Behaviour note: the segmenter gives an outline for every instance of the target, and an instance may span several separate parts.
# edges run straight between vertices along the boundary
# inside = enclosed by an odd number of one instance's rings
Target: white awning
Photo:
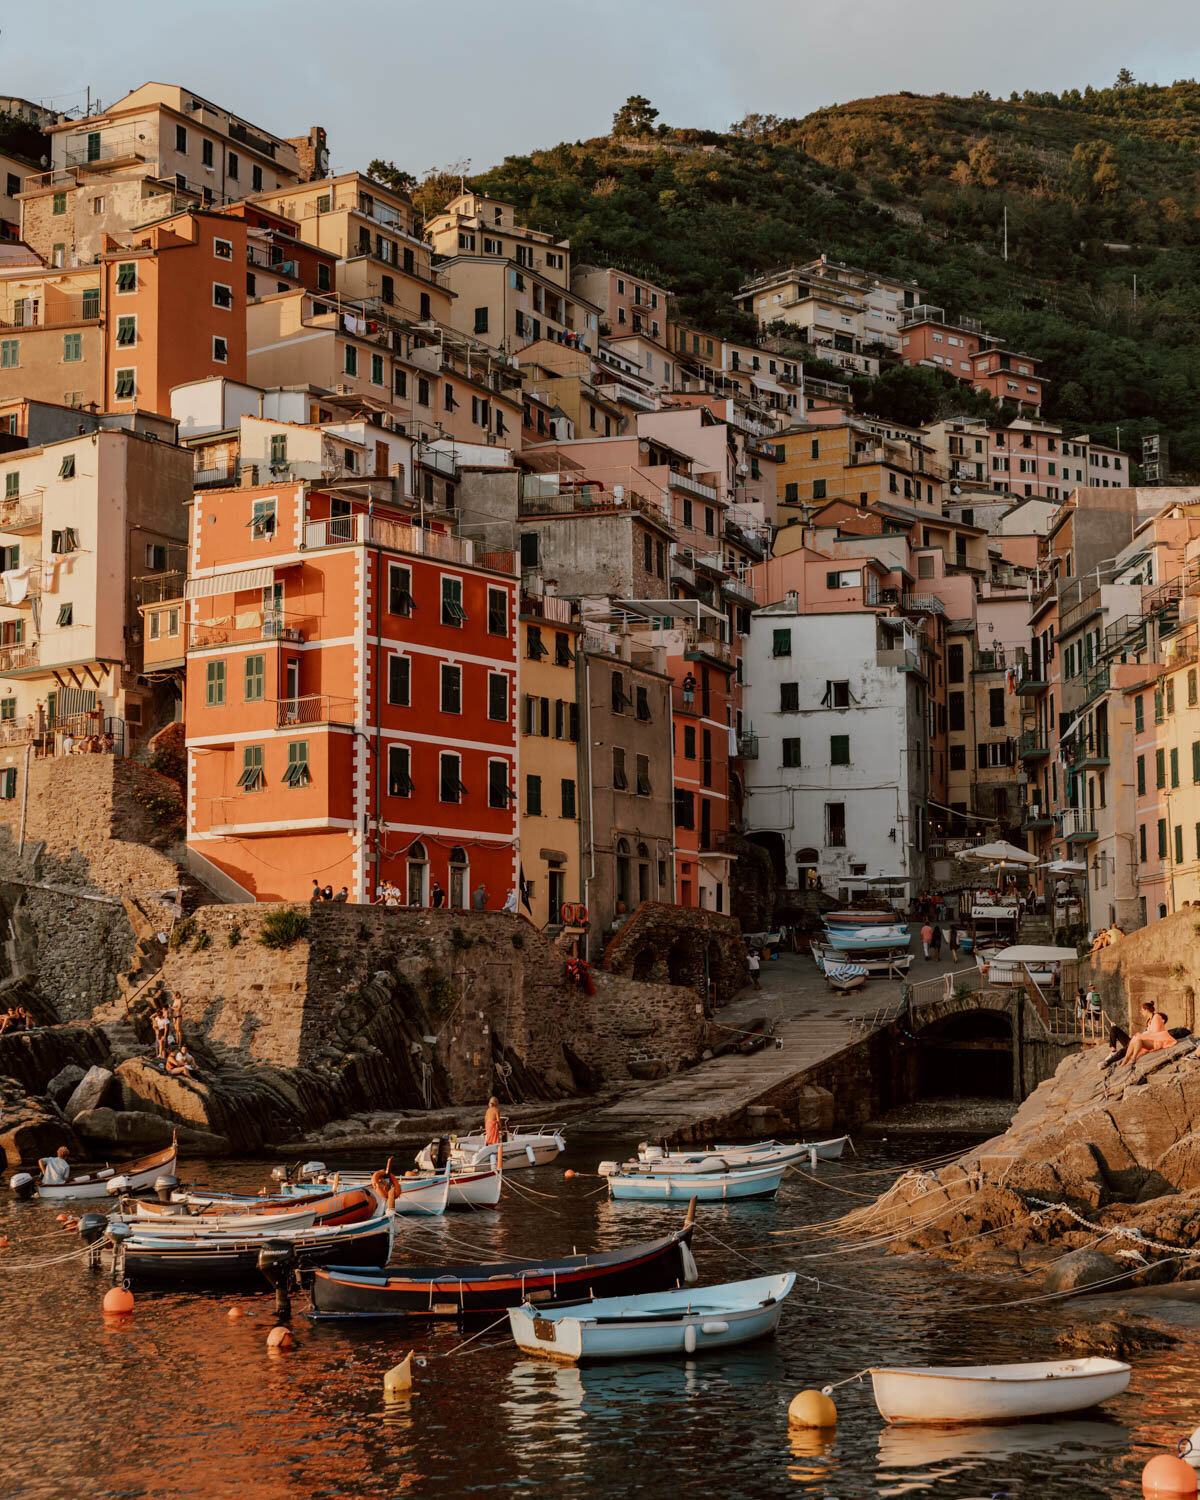
[[[265,588],[272,585],[276,579],[274,566],[268,566],[199,577],[188,577],[186,584],[185,598],[191,599],[211,597],[215,595]]]

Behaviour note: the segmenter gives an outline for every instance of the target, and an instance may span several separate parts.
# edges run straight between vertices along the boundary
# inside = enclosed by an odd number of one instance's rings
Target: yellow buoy
[[[384,1394],[386,1399],[392,1399],[408,1392],[412,1385],[412,1355],[411,1351],[400,1363],[385,1373],[384,1380]]]
[[[798,1393],[792,1400],[788,1409],[789,1426],[820,1429],[834,1428],[837,1423],[837,1409],[832,1399],[821,1391],[809,1389]]]

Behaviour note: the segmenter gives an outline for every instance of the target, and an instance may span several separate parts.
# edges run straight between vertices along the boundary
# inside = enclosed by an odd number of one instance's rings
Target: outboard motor
[[[174,1174],[162,1174],[154,1180],[154,1191],[159,1202],[166,1204],[172,1202],[172,1193],[178,1187],[179,1181]]]
[[[26,1200],[32,1197],[36,1189],[37,1184],[32,1174],[25,1172],[18,1172],[10,1179],[9,1188],[18,1199]]]
[[[434,1171],[440,1172],[446,1165],[450,1158],[450,1142],[448,1137],[444,1135],[431,1144],[432,1163]]]
[[[108,1180],[106,1187],[107,1194],[115,1197],[127,1192],[129,1188],[129,1182],[127,1176],[119,1174]]]
[[[295,1248],[291,1242],[281,1239],[273,1239],[265,1242],[260,1250],[258,1258],[258,1269],[276,1290],[276,1318],[281,1323],[286,1323],[290,1318],[290,1292],[297,1268],[297,1258]]]
[[[299,1177],[301,1181],[317,1181],[323,1178],[327,1172],[326,1164],[321,1161],[313,1160],[303,1164],[299,1169]]]
[[[107,1216],[100,1213],[90,1212],[82,1215],[78,1221],[77,1230],[84,1243],[90,1245],[95,1244],[106,1232],[109,1226]]]

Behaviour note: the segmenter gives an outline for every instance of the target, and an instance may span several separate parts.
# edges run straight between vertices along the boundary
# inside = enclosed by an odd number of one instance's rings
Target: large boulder
[[[1065,1292],[1077,1290],[1103,1282],[1114,1284],[1114,1279],[1128,1274],[1128,1267],[1106,1254],[1090,1249],[1080,1249],[1069,1253],[1055,1262],[1050,1269],[1045,1280],[1046,1290],[1052,1292]]]
[[[155,1113],[135,1110],[117,1110],[101,1107],[81,1113],[77,1118],[74,1125],[82,1139],[93,1145],[111,1145],[151,1151],[163,1148],[176,1138],[181,1149],[200,1154],[213,1155],[227,1154],[230,1145],[226,1137],[211,1132],[176,1126]]]
[[[113,1083],[114,1075],[110,1069],[95,1065],[90,1067],[71,1093],[64,1108],[67,1119],[73,1122],[81,1113],[95,1109],[101,1106]]]
[[[0,1148],[9,1167],[32,1166],[40,1158],[54,1155],[60,1147],[66,1146],[73,1155],[77,1153],[77,1141],[73,1130],[61,1117],[46,1110],[30,1099],[15,1101],[6,1096],[3,1105],[3,1120],[0,1126]]]
[[[65,1107],[76,1087],[85,1077],[86,1069],[76,1063],[68,1063],[47,1083],[45,1093],[55,1105],[61,1109]]]
[[[213,1123],[210,1111],[210,1090],[206,1083],[193,1079],[186,1080],[161,1071],[149,1060],[139,1057],[129,1059],[119,1065],[116,1074],[120,1089],[122,1107],[126,1110],[155,1112],[174,1122],[188,1125],[204,1130],[211,1130]]]

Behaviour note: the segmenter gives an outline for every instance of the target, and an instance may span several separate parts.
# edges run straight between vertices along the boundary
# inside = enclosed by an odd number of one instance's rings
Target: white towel
[[[28,565],[20,568],[4,572],[0,577],[3,581],[4,597],[6,603],[10,605],[19,604],[25,600],[29,591],[29,576],[31,569]]]

